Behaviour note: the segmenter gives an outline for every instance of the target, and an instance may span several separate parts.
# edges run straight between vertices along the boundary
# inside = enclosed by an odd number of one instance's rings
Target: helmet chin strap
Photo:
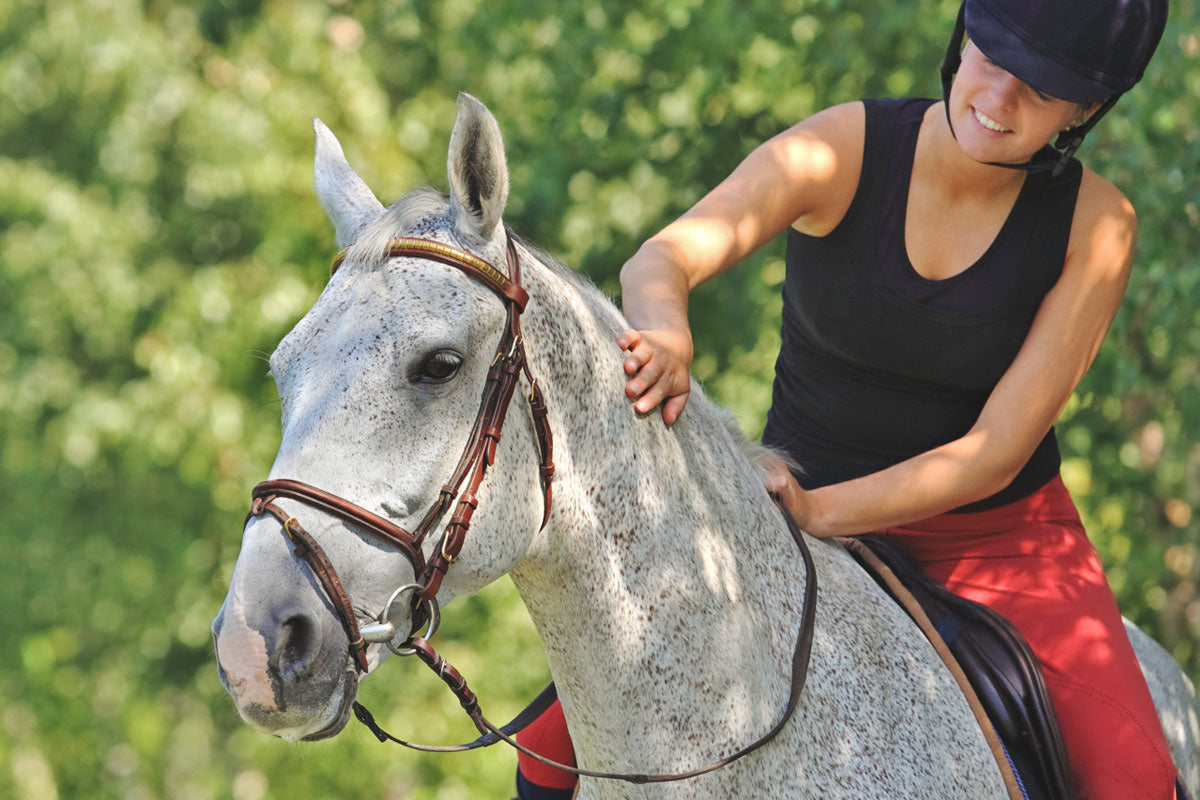
[[[1121,95],[1110,96],[1084,123],[1061,131],[1052,146],[1048,144],[1035,153],[1030,160],[1022,163],[982,162],[988,165],[1036,173],[1050,171],[1052,177],[1058,177],[1067,166],[1086,135],[1095,125],[1115,104]],[[952,35],[940,68],[945,115],[952,137],[957,138],[951,118],[949,102],[952,83],[961,63],[961,54],[965,33],[965,2],[960,7]]]

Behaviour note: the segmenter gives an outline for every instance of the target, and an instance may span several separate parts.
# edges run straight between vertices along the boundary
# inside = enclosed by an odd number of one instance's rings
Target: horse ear
[[[336,230],[336,242],[339,247],[346,247],[353,243],[364,228],[384,211],[384,207],[349,164],[337,139],[324,123],[314,118],[313,123],[316,139],[314,165],[315,188],[319,199]]]
[[[458,95],[458,115],[451,135],[448,158],[451,212],[456,228],[470,238],[490,240],[501,219],[508,195],[508,172],[500,129],[491,112],[477,99],[466,93]]]

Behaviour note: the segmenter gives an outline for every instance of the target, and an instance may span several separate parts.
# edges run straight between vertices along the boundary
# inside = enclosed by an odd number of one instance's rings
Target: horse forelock
[[[458,239],[451,218],[450,200],[448,196],[429,186],[421,186],[412,189],[387,207],[383,213],[365,227],[354,243],[347,248],[343,264],[377,268],[385,264],[391,240],[398,237],[441,233],[452,239]],[[539,264],[574,288],[596,309],[611,306],[613,301],[589,279],[510,229],[509,232],[520,250],[524,250]],[[609,322],[614,336],[621,331],[621,320]]]
[[[454,232],[450,217],[449,198],[432,187],[424,186],[412,189],[390,205],[374,220],[366,226],[352,245],[346,249],[345,265],[359,265],[369,269],[378,268],[386,262],[391,241],[396,237],[431,234],[442,231],[453,238]]]

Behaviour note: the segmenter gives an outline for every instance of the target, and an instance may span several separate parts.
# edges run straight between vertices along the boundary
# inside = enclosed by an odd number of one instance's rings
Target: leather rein
[[[365,707],[355,701],[354,714],[382,742],[391,741],[416,750],[438,752],[465,751],[504,742],[540,762],[580,776],[622,780],[638,784],[681,780],[714,771],[762,747],[779,733],[794,713],[805,682],[813,635],[817,594],[816,569],[803,535],[782,505],[776,500],[801,553],[807,574],[802,620],[793,653],[790,692],[783,715],[767,733],[739,751],[701,768],[673,774],[610,773],[583,769],[549,760],[519,744],[513,737],[557,699],[553,684],[507,725],[498,728],[481,713],[477,698],[459,672],[428,644],[441,619],[436,596],[447,570],[457,560],[478,503],[477,493],[496,452],[507,410],[522,373],[531,385],[528,400],[539,451],[539,476],[544,499],[542,527],[550,513],[554,470],[552,436],[542,393],[529,368],[520,328],[520,316],[530,298],[520,284],[520,261],[511,234],[506,241],[507,276],[479,257],[436,241],[410,237],[392,239],[386,257],[417,257],[436,261],[460,270],[478,280],[499,296],[506,306],[506,323],[483,389],[479,410],[457,467],[413,533],[349,501],[308,484],[290,479],[266,480],[255,486],[246,522],[267,512],[276,518],[294,546],[294,554],[307,563],[333,605],[347,634],[350,655],[360,673],[368,673],[367,646],[379,642],[400,656],[414,655],[438,674],[458,699],[482,736],[468,744],[444,746],[421,745],[401,740],[384,731]],[[282,498],[297,501],[366,531],[402,552],[412,565],[416,582],[397,587],[374,622],[360,626],[348,594],[326,553],[298,521],[275,503]],[[431,530],[457,500],[457,505],[429,559],[424,558],[422,547]],[[407,637],[397,646],[397,632],[391,620],[393,608],[406,602],[411,624]],[[331,265],[331,276],[345,260],[346,251],[340,252]],[[424,637],[416,633],[427,626]]]

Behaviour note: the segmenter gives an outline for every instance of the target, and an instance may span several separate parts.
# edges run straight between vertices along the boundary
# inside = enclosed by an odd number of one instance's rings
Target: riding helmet
[[[1065,154],[1041,154],[1028,164],[1007,166],[1042,169],[1066,163],[1089,129],[1110,109],[1120,95],[1134,86],[1140,79],[1163,34],[1167,15],[1168,0],[964,0],[942,67],[944,98],[948,100],[950,83],[959,65],[964,31],[984,55],[1033,88],[1053,97],[1083,104],[1102,103],[1099,109],[1084,123],[1063,133],[1054,146],[1067,149]]]

